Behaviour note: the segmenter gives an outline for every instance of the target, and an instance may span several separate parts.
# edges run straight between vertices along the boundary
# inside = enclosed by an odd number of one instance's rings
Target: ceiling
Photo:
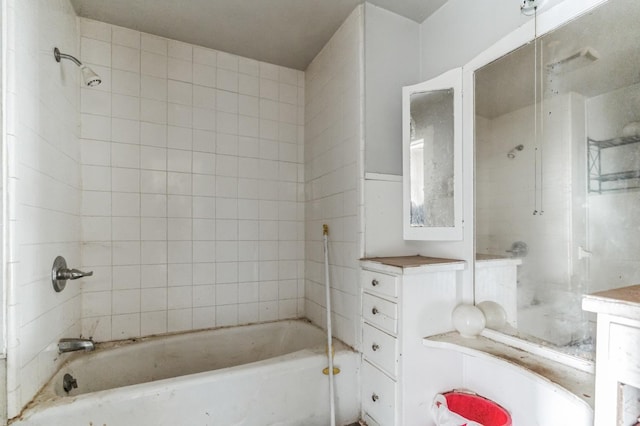
[[[619,0],[604,5],[540,38],[538,49],[538,79],[542,84],[542,95],[547,98],[556,94],[579,93],[588,98],[640,83],[640,50],[637,45],[640,38],[640,27],[637,23],[640,16],[640,0]],[[535,45],[531,43],[476,71],[476,113],[487,118],[494,118],[534,103],[534,91]],[[594,61],[581,58],[570,62],[575,65],[575,69],[553,70],[548,66],[587,49],[599,58]]]
[[[132,29],[292,68],[304,70],[335,32],[350,13],[362,0],[71,0],[77,15]],[[368,0],[373,4],[420,23],[444,4],[448,0]]]

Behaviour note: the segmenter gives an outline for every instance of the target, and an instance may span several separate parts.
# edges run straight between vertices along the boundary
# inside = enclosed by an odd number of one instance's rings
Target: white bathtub
[[[327,365],[325,350],[326,336],[322,330],[304,321],[281,321],[271,323],[220,329],[143,339],[137,341],[100,344],[95,352],[74,355],[49,382],[22,415],[11,423],[18,425],[114,426],[127,425],[218,425],[325,425],[329,424],[328,377],[321,373]],[[359,406],[357,386],[358,354],[337,342],[334,364],[342,370],[335,378],[337,424],[346,424],[358,420]],[[77,380],[78,387],[67,394],[62,387],[63,377],[67,372]]]

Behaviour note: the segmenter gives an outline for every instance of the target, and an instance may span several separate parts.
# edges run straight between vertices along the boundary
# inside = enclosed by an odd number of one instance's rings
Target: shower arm
[[[82,67],[83,64],[77,59],[74,56],[60,52],[60,51],[57,47],[55,48],[54,49],[54,56],[57,62],[60,62],[62,58],[67,59],[68,59],[75,63],[77,66]]]

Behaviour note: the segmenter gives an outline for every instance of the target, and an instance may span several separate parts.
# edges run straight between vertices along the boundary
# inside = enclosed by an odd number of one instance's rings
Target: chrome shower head
[[[95,73],[92,69],[85,65],[73,56],[67,54],[61,53],[56,46],[54,49],[54,57],[58,63],[63,59],[67,59],[72,61],[80,68],[83,78],[84,83],[88,86],[93,87],[99,85],[102,81],[99,75]]]

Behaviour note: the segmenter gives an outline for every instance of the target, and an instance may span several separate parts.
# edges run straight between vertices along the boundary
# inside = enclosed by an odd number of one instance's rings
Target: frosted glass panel
[[[410,99],[410,119],[411,123],[409,151],[410,175],[411,182],[410,191],[410,226],[415,227],[454,227],[454,116],[453,105],[454,89],[412,93]]]

